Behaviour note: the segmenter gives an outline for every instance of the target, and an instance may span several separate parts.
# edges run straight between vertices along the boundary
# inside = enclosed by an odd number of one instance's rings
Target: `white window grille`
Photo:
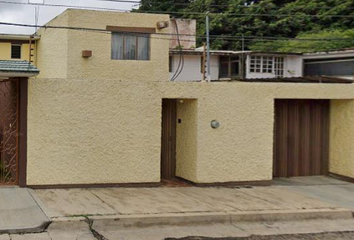
[[[284,57],[274,57],[274,68],[276,77],[284,77]]]
[[[259,73],[261,72],[262,64],[262,56],[251,56],[250,63],[250,72],[255,73]]]
[[[271,73],[275,74],[276,77],[284,77],[284,57],[263,56],[251,56],[250,59],[250,72],[253,73]]]
[[[269,56],[251,56],[250,61],[250,72],[253,73],[272,73],[273,71],[273,57]]]

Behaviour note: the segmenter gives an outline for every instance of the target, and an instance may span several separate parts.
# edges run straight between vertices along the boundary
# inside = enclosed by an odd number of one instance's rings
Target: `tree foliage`
[[[197,20],[197,35],[201,36],[205,36],[205,12],[218,13],[220,14],[210,14],[210,34],[215,36],[211,39],[213,49],[230,49],[234,50],[247,49],[251,49],[279,51],[298,51],[299,49],[316,50],[337,48],[354,46],[353,40],[354,18],[354,0],[348,0],[233,0],[142,0],[140,8],[136,11],[141,12],[172,13],[171,15],[175,17],[192,18]],[[318,41],[314,42],[306,41],[291,41],[251,40],[250,37],[265,37],[263,36],[298,38],[348,38],[348,41]],[[243,45],[240,37],[245,35],[246,39]],[[200,44],[206,39],[200,37],[197,42]]]

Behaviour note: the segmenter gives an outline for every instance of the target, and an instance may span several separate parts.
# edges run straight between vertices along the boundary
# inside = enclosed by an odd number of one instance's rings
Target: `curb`
[[[32,227],[18,228],[12,228],[0,229],[0,234],[22,234],[37,233],[41,233],[45,231],[51,223],[52,222],[48,221],[46,222],[42,222],[42,223]]]
[[[328,220],[347,219],[353,219],[353,215],[351,211],[346,209],[316,209],[314,210],[284,210],[237,212],[232,212],[222,213],[218,212],[206,213],[183,213],[144,215],[122,215],[100,216],[90,216],[89,219],[93,221],[93,228],[103,231],[132,228],[146,228],[156,226],[180,226],[203,225],[216,224],[214,223],[225,224],[236,224],[242,222],[267,222],[288,221],[311,220],[315,220],[324,219]],[[54,219],[48,229],[76,229],[84,227],[88,228],[85,217],[66,217]]]

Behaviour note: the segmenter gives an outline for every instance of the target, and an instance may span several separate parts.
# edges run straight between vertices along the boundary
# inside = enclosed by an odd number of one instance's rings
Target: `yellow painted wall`
[[[29,61],[29,44],[22,44],[21,53],[21,59],[11,59],[11,42],[0,42],[0,60],[24,60]],[[34,65],[35,63],[36,57],[34,56],[32,60],[34,61]],[[35,45],[33,45],[34,50],[35,49]]]
[[[41,38],[37,44],[37,55],[38,53],[37,62],[37,66],[40,70],[40,74],[36,77],[41,78],[67,78],[68,60],[68,30],[64,29],[51,29],[49,28],[45,29],[43,28],[38,30],[38,34]],[[66,11],[51,21],[46,25],[50,26],[68,26],[68,11]]]
[[[331,124],[330,157],[331,161],[330,166],[330,172],[341,175],[349,177],[354,178],[354,114],[354,100],[331,100]]]
[[[189,180],[201,183],[215,182],[272,180],[273,145],[274,98],[309,98],[354,99],[354,85],[326,84],[227,83],[198,83],[148,82],[137,84],[112,80],[48,79],[31,79],[29,86],[28,135],[28,185],[45,184],[75,184],[156,182],[160,181],[161,104],[162,98],[188,98],[197,100],[197,158],[188,158],[190,170],[177,172]],[[215,129],[210,128],[210,121],[215,119],[221,122],[221,128]]]
[[[197,131],[198,121],[198,101],[193,99],[181,99],[177,101],[177,119],[181,120],[180,124],[177,121],[176,134],[176,176],[193,181],[197,181],[197,156],[198,152],[197,141],[198,129]]]
[[[42,37],[39,43],[38,49],[39,53],[39,67],[42,71],[38,78],[59,78],[66,77],[70,78],[97,79],[114,79],[118,81],[127,81],[131,82],[140,81],[167,81],[168,77],[168,64],[169,36],[151,35],[151,59],[148,61],[138,61],[132,60],[128,61],[116,60],[111,60],[111,34],[103,32],[49,29],[40,29],[39,33]],[[80,10],[69,9],[48,24],[56,26],[66,26],[84,28],[104,29],[108,26],[150,28],[156,28],[157,21],[169,21],[169,15],[143,14],[108,12]],[[91,50],[93,54],[92,58],[82,58],[82,50]],[[158,33],[168,33],[170,29],[166,28],[161,30],[157,30]]]
[[[190,82],[168,82],[168,41],[159,39],[151,39],[151,61],[118,61],[110,59],[110,35],[70,30],[40,29],[41,39],[38,46],[38,65],[42,73],[29,81],[28,124],[28,155],[27,184],[32,185],[65,184],[121,183],[160,182],[161,119],[162,98],[193,99],[195,101],[186,101],[186,108],[179,107],[178,114],[192,125],[177,129],[178,134],[185,132],[187,136],[177,136],[177,175],[197,183],[272,180],[273,147],[274,98],[354,99],[354,85],[344,84],[247,83],[235,82],[202,83]],[[108,25],[136,27],[155,27],[157,21],[168,20],[168,15],[133,14],[76,10],[69,10],[49,23],[56,26],[86,27],[104,29]],[[352,154],[349,141],[345,153],[341,153],[340,137],[346,133],[342,128],[338,128],[345,117],[335,118],[333,114],[339,115],[345,110],[352,107],[332,104],[333,113],[331,119],[332,129],[339,129],[336,134],[331,133],[331,142],[334,138],[335,144],[331,145],[331,168],[349,168]],[[81,50],[93,50],[93,58],[82,59]],[[221,124],[220,129],[212,129],[209,122],[213,120],[218,120]],[[352,175],[352,170],[343,174]]]
[[[11,58],[11,43],[1,42],[0,43],[0,60],[10,60]]]

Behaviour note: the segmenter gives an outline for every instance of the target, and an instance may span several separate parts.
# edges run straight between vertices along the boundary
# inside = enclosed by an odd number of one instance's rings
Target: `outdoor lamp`
[[[215,129],[219,128],[221,125],[218,121],[214,120],[212,120],[211,123],[211,127]]]

